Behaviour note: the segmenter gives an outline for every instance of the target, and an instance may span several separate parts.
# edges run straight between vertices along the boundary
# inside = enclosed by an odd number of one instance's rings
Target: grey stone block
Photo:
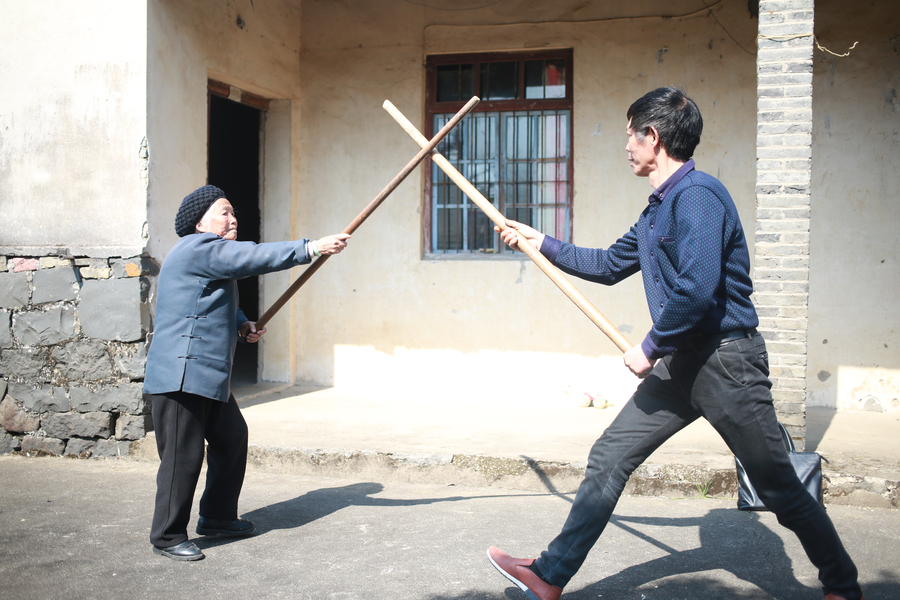
[[[49,374],[49,369],[47,374],[42,372],[48,361],[49,353],[48,348],[22,348],[20,349],[5,349],[0,352],[0,376],[13,377],[22,377],[42,381],[49,380],[44,376]]]
[[[34,413],[57,412],[65,412],[70,410],[70,404],[63,388],[46,385],[41,388],[35,389],[29,384],[11,383],[7,395],[19,401],[26,410]]]
[[[17,433],[24,433],[37,431],[40,426],[40,420],[37,416],[29,414],[19,406],[17,402],[11,396],[0,401],[0,426],[8,432]]]
[[[24,436],[21,441],[21,450],[24,452],[46,452],[55,455],[62,455],[65,449],[65,442],[61,439],[33,436]]]
[[[28,346],[47,346],[62,343],[75,337],[75,310],[70,307],[58,307],[45,311],[22,312],[15,316],[13,328],[15,335],[21,344]]]
[[[7,389],[7,382],[4,380],[0,379],[0,400],[1,400],[5,397]]]
[[[80,438],[70,438],[65,447],[64,454],[67,455],[76,455],[75,456],[84,454],[91,455],[97,443],[93,440],[89,440]]]
[[[103,401],[100,393],[87,387],[70,387],[68,392],[71,408],[76,411],[81,412],[91,412],[103,410]]]
[[[52,355],[56,363],[56,367],[62,376],[70,380],[79,380],[94,381],[112,376],[114,372],[113,365],[106,344],[97,340],[85,340],[73,342],[56,347],[52,351]]]
[[[90,337],[104,340],[129,342],[141,339],[143,325],[141,299],[140,277],[131,278],[85,281],[81,292],[79,304],[79,318],[84,334]]]
[[[93,452],[94,456],[103,457],[120,457],[127,456],[130,450],[131,442],[123,441],[99,440],[96,444]]]
[[[7,454],[17,450],[20,448],[20,438],[9,434],[7,432],[0,430],[0,454]]]
[[[27,305],[30,299],[30,288],[27,279],[27,272],[16,273],[4,272],[0,274],[0,308],[17,308]]]
[[[42,418],[42,428],[48,436],[66,439],[73,437],[92,438],[98,437],[107,438],[112,434],[113,418],[111,414],[106,412],[98,412],[84,413],[71,412],[67,413],[52,413]]]
[[[145,342],[135,343],[112,347],[113,357],[115,364],[119,371],[133,380],[139,379],[143,379],[145,372],[147,352],[147,346]]]
[[[32,304],[37,304],[75,299],[78,291],[78,277],[75,269],[71,267],[59,267],[61,268],[43,269],[34,272],[32,283],[34,289],[32,295]]]
[[[48,348],[22,348],[20,349],[3,349],[0,353],[0,376],[11,377],[21,377],[43,381],[42,369],[46,366],[49,355]]]
[[[142,391],[142,383],[121,383],[110,387],[103,386],[97,392],[85,387],[74,387],[69,390],[70,401],[73,409],[79,412],[93,412],[97,411],[114,412],[136,415],[149,413],[149,407],[144,399]]]
[[[116,420],[115,429],[115,437],[120,440],[136,440],[144,438],[148,430],[152,430],[152,419],[149,414],[141,415],[129,415],[123,414]]]
[[[6,311],[0,310],[0,348],[12,348],[13,346],[12,335],[10,326],[11,320],[10,312]]]

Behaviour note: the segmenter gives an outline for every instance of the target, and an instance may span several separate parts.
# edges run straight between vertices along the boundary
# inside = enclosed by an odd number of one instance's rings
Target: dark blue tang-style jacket
[[[188,235],[180,239],[167,256],[159,274],[153,339],[148,353],[143,392],[150,394],[160,394],[179,390],[224,402],[230,398],[230,378],[239,328],[247,319],[239,309],[237,279],[286,269],[309,262],[306,240],[258,244],[251,242],[230,241],[209,232]]]

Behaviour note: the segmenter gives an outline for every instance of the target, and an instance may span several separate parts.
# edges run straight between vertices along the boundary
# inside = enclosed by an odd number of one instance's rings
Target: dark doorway
[[[238,240],[260,242],[260,143],[262,111],[234,101],[210,94],[209,114],[208,182],[221,188],[233,206],[238,220]],[[232,385],[253,384],[258,380],[258,344],[237,344],[232,377]],[[256,320],[259,316],[259,277],[250,277],[238,281],[240,306],[249,320]]]

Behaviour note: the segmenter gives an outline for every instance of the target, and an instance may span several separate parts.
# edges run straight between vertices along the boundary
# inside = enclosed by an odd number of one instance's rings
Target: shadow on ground
[[[242,515],[242,518],[252,521],[258,525],[254,535],[263,535],[271,531],[299,528],[350,506],[405,507],[438,503],[468,501],[484,498],[542,496],[547,494],[514,494],[467,496],[454,496],[438,498],[414,499],[401,499],[377,498],[373,496],[382,492],[384,488],[383,484],[374,482],[362,482],[338,487],[317,489],[292,499],[266,506]],[[242,538],[214,537],[202,537],[194,540],[201,549],[219,546],[240,540]]]

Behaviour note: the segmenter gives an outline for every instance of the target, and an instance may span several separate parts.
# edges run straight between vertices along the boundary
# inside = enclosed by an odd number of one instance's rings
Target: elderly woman
[[[337,254],[346,247],[350,234],[335,234],[316,241],[305,240],[259,244],[237,241],[237,221],[232,207],[222,190],[209,184],[196,190],[183,199],[174,224],[180,239],[167,256],[159,274],[155,329],[147,360],[144,392],[150,395],[160,463],[157,479],[157,492],[150,539],[155,553],[177,560],[197,560],[205,557],[197,546],[188,540],[187,529],[192,503],[204,456],[204,440],[208,446],[206,487],[199,505],[198,535],[242,536],[252,533],[255,525],[237,517],[237,506],[246,467],[248,440],[248,429],[229,387],[235,348],[238,339],[255,344],[265,332],[239,310],[237,279],[286,269],[310,262],[314,256]]]

